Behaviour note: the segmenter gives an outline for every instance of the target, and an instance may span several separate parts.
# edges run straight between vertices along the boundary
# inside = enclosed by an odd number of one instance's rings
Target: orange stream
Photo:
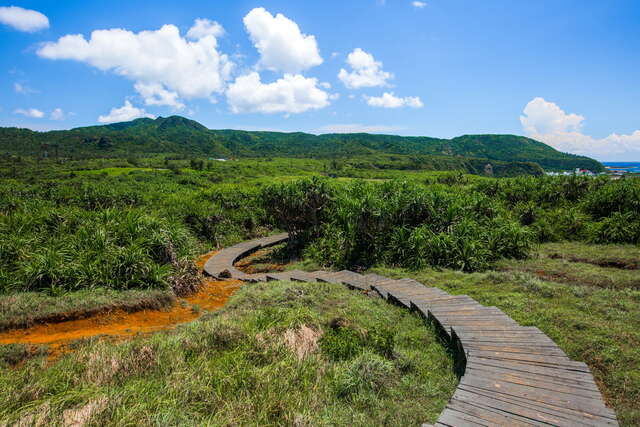
[[[8,331],[0,334],[0,344],[20,343],[38,345],[50,345],[51,357],[68,350],[67,345],[76,340],[99,336],[109,337],[118,341],[140,333],[144,334],[172,328],[179,324],[191,321],[201,316],[204,312],[218,309],[222,307],[233,293],[242,285],[241,281],[233,280],[219,281],[209,278],[205,278],[203,287],[196,293],[188,297],[178,299],[178,303],[168,310],[146,310],[130,313],[119,310],[98,315],[87,318],[50,324],[41,324],[28,328]],[[215,253],[211,252],[200,257],[196,263],[201,269],[207,259]]]

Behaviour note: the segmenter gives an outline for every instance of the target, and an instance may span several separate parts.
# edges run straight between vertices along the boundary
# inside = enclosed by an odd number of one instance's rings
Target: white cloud
[[[129,100],[125,100],[125,102],[123,106],[119,108],[112,108],[108,115],[100,115],[97,120],[101,123],[108,123],[123,122],[145,117],[148,118],[155,118],[155,116],[147,113],[144,109],[137,108],[133,106]]]
[[[37,93],[37,91],[25,85],[16,82],[15,84],[14,82],[14,89],[16,93],[18,93],[26,95],[34,93]]]
[[[179,101],[179,96],[177,92],[166,90],[162,84],[156,82],[148,83],[137,82],[134,86],[135,90],[143,97],[146,105],[159,106],[169,106],[176,111],[184,109],[185,105]]]
[[[621,135],[614,133],[604,138],[598,139],[582,133],[583,116],[575,114],[567,114],[556,104],[537,97],[528,103],[523,110],[524,115],[519,117],[524,130],[529,137],[544,142],[560,151],[593,157],[604,161],[608,160],[613,161],[635,160],[640,159],[640,130],[635,131],[628,135]]]
[[[322,63],[323,60],[319,53],[315,36],[302,34],[296,22],[279,13],[275,16],[261,7],[252,10],[244,17],[243,21],[253,43],[260,54],[259,66],[266,69],[288,73],[297,73]]]
[[[187,38],[194,40],[198,40],[210,35],[217,38],[223,36],[225,32],[223,27],[217,22],[206,19],[201,19],[199,18],[195,20],[194,25],[188,30],[187,34]]]
[[[386,133],[398,131],[405,128],[397,126],[374,125],[352,124],[331,124],[322,127],[315,130],[314,133]]]
[[[272,83],[262,83],[258,72],[254,72],[239,77],[229,87],[227,94],[227,100],[234,113],[258,112],[263,113],[301,113],[309,110],[323,108],[329,105],[330,95],[318,87],[318,81],[314,78],[307,78],[301,75],[286,74],[281,78]]]
[[[23,115],[27,117],[36,118],[43,118],[45,114],[41,111],[37,109],[33,108],[28,108],[30,109],[17,109],[13,112],[16,114],[20,114]]]
[[[426,2],[418,1],[414,1],[411,3],[413,7],[419,8],[423,8],[427,6],[427,4]]]
[[[387,80],[393,78],[393,74],[382,70],[383,63],[375,60],[373,55],[364,51],[360,48],[357,48],[348,55],[346,62],[349,64],[353,71],[349,72],[344,69],[340,70],[338,77],[347,88],[356,89],[366,87],[387,86]]]
[[[0,7],[0,23],[6,24],[19,31],[28,32],[33,32],[49,28],[49,20],[45,15],[37,11],[14,6],[7,7]]]
[[[536,97],[525,106],[524,111],[525,116],[521,116],[520,120],[525,132],[530,133],[548,134],[559,132],[564,132],[579,131],[585,118],[576,114],[567,114],[553,102],[548,102],[542,98]]]
[[[110,71],[136,82],[135,87],[143,97],[147,105],[166,105],[179,109],[182,104],[178,101],[179,97],[187,99],[211,97],[214,93],[223,93],[234,65],[225,54],[219,53],[216,36],[223,32],[222,27],[215,22],[198,19],[188,33],[190,41],[181,36],[178,28],[173,25],[165,25],[156,31],[143,31],[136,33],[122,29],[95,30],[88,41],[81,35],[67,35],[54,42],[44,43],[37,52],[40,57],[56,60],[66,59],[80,61],[104,71]]]
[[[419,97],[397,97],[392,93],[385,92],[382,96],[378,97],[370,97],[365,95],[364,97],[367,101],[368,105],[375,107],[390,108],[410,107],[415,108],[419,108],[423,107],[423,104]]]
[[[51,119],[54,120],[64,120],[66,116],[64,111],[60,108],[57,108],[53,110],[50,116]]]

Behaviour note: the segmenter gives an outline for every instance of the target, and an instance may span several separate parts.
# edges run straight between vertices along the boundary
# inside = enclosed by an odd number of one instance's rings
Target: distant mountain
[[[579,167],[597,171],[603,170],[603,165],[590,158],[560,152],[545,144],[526,137],[511,135],[466,135],[451,139],[442,139],[426,137],[408,137],[360,133],[314,135],[300,132],[290,133],[234,130],[211,130],[197,122],[180,116],[152,119],[144,118],[126,122],[97,126],[85,127],[62,131],[37,132],[25,129],[11,128],[0,128],[0,153],[40,156],[44,150],[52,151],[56,147],[60,156],[70,157],[123,157],[133,155],[168,154],[217,157],[338,157],[382,154],[460,157],[509,162],[534,162],[546,169],[571,169]]]

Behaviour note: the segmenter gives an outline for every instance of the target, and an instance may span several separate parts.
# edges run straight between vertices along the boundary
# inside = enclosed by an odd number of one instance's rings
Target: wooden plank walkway
[[[435,426],[487,426],[494,425],[527,426],[551,425],[560,426],[618,426],[615,413],[606,406],[590,371],[586,364],[571,360],[553,341],[537,328],[521,326],[496,307],[485,307],[466,295],[451,295],[440,289],[426,286],[412,279],[396,280],[373,274],[363,275],[346,270],[335,272],[319,271],[313,272],[293,271],[252,275],[241,272],[234,267],[235,262],[253,251],[286,241],[287,237],[286,233],[239,244],[223,250],[207,261],[204,268],[206,273],[217,278],[233,278],[251,282],[277,280],[338,283],[360,291],[374,292],[388,301],[415,311],[440,328],[442,333],[457,351],[457,363],[462,369],[460,382],[454,394],[436,422]]]

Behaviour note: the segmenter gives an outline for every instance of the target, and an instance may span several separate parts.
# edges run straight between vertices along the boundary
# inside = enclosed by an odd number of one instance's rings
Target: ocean
[[[632,173],[640,173],[640,162],[601,162],[604,166],[611,170],[619,170]]]

